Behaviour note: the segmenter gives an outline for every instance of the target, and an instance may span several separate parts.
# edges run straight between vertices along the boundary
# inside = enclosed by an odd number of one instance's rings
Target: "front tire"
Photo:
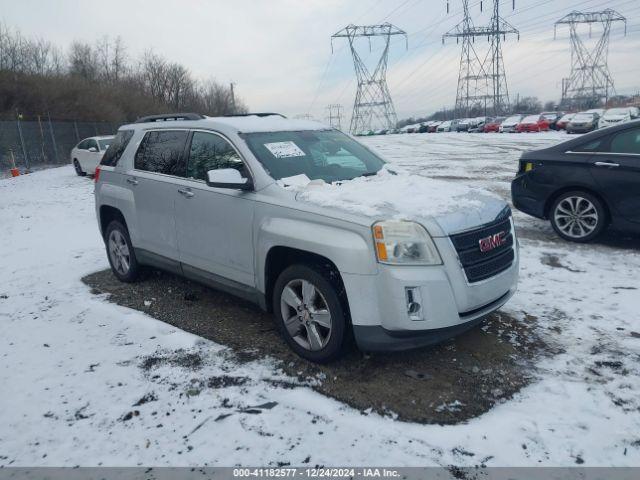
[[[119,221],[115,220],[108,225],[105,235],[105,241],[108,259],[113,273],[120,281],[130,283],[136,281],[140,274],[140,266],[137,261],[131,242],[127,228]]]
[[[80,162],[76,159],[73,160],[73,164],[76,174],[79,176],[86,176],[86,172],[83,171],[79,163]]]
[[[603,231],[607,223],[606,211],[601,201],[590,193],[582,191],[570,191],[559,196],[552,205],[549,216],[551,224],[556,233],[564,239],[570,241],[584,243],[592,241]]]
[[[347,347],[347,318],[344,306],[337,289],[335,281],[331,281],[329,275],[323,275],[320,270],[303,265],[293,265],[284,270],[277,279],[274,289],[273,302],[273,309],[278,327],[290,348],[301,357],[316,363],[327,363],[342,356]]]

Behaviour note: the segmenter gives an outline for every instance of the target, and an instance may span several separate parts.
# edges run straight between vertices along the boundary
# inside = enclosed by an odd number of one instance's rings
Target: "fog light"
[[[419,287],[405,287],[405,292],[406,306],[407,314],[410,320],[419,321],[424,319],[422,311],[422,300],[420,291]]]

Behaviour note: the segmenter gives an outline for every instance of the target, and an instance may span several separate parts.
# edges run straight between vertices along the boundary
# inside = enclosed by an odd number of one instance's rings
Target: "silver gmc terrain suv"
[[[349,136],[313,121],[289,120],[277,114],[257,114],[214,118],[193,114],[147,116],[120,128],[96,172],[95,201],[99,224],[113,274],[123,282],[135,281],[143,264],[170,271],[248,299],[273,312],[284,339],[297,354],[314,362],[326,362],[339,357],[353,338],[363,351],[392,351],[434,344],[470,328],[502,305],[515,293],[518,273],[518,247],[510,210],[505,202],[479,190],[401,172]]]

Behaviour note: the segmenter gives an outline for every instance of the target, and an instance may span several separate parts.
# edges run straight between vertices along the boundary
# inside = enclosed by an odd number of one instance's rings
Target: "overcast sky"
[[[7,25],[18,29],[25,35],[45,38],[65,48],[74,40],[93,41],[105,35],[124,38],[130,57],[135,57],[148,49],[187,66],[199,79],[214,78],[222,83],[234,82],[238,93],[253,111],[278,111],[290,116],[308,113],[324,121],[326,104],[342,103],[348,120],[355,94],[355,73],[346,39],[335,41],[332,54],[330,36],[351,22],[360,25],[389,22],[408,32],[408,50],[403,38],[394,37],[389,55],[388,84],[399,118],[427,114],[443,106],[454,106],[460,51],[454,40],[442,45],[441,36],[461,20],[461,0],[451,0],[450,14],[446,9],[447,0],[51,0],[0,0],[0,17]],[[554,41],[553,22],[575,9],[585,11],[613,8],[628,18],[627,37],[621,24],[614,26],[611,36],[609,66],[619,93],[631,93],[640,89],[640,0],[515,0],[515,11],[510,0],[502,0],[503,17],[521,31],[521,38],[510,36],[503,45],[509,90],[512,97],[535,95],[544,101],[559,99],[561,78],[569,74],[570,55],[568,29],[560,29]],[[484,0],[484,12],[480,12],[480,0],[469,0],[475,25],[488,23],[491,0]],[[365,39],[357,45],[368,63],[377,61],[382,43],[373,41],[371,54]],[[602,30],[594,28],[592,38]]]

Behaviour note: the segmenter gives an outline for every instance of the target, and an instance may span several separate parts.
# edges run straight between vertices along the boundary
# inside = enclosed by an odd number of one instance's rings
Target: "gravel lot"
[[[271,316],[253,305],[226,294],[166,273],[150,270],[144,280],[135,284],[125,284],[118,281],[108,269],[88,276],[82,279],[98,294],[107,293],[109,301],[142,311],[162,321],[232,348],[238,361],[246,361],[267,356],[274,357],[285,372],[317,390],[363,411],[370,408],[382,414],[396,415],[402,420],[430,423],[453,424],[484,413],[496,403],[506,400],[531,381],[534,357],[545,350],[544,346],[531,330],[536,317],[530,316],[523,323],[504,313],[496,313],[489,318],[484,326],[476,328],[459,337],[437,347],[394,354],[364,355],[354,348],[350,355],[335,363],[321,366],[306,361],[293,354],[281,338]]]

